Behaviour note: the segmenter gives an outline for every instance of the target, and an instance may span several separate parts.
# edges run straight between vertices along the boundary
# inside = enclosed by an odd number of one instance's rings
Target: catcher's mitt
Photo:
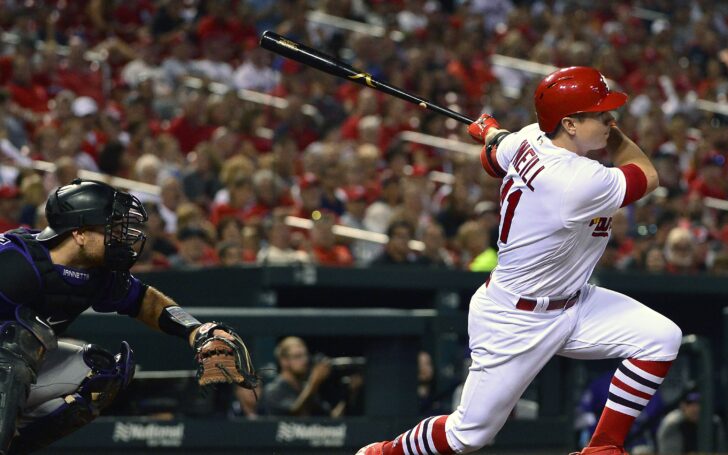
[[[202,324],[195,336],[194,345],[195,357],[198,363],[197,379],[200,386],[214,385],[220,383],[232,383],[252,390],[258,385],[258,378],[254,370],[249,352],[245,344],[232,328],[224,324],[216,322]]]

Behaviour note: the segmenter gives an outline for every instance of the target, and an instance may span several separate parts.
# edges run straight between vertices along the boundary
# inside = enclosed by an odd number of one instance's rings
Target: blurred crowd
[[[158,193],[139,185],[132,190],[144,203],[150,215],[147,246],[135,270],[251,264],[311,263],[332,266],[404,264],[489,271],[496,265],[499,182],[485,175],[475,155],[410,140],[401,134],[408,131],[469,142],[464,125],[387,95],[321,73],[258,48],[258,37],[267,28],[339,57],[381,79],[474,118],[481,112],[491,112],[506,129],[515,130],[535,121],[531,95],[542,75],[496,64],[495,54],[554,66],[594,65],[631,97],[617,122],[657,164],[662,187],[649,197],[617,213],[611,221],[612,239],[599,266],[603,269],[644,270],[659,273],[728,273],[728,201],[728,164],[728,116],[713,111],[728,106],[728,7],[716,1],[621,0],[613,2],[484,0],[178,0],[6,0],[0,13],[3,36],[0,58],[0,229],[44,226],[42,203],[49,192],[87,170],[157,186]],[[389,235],[386,245],[341,235],[340,225]],[[332,16],[370,25],[371,34],[353,32],[320,19]],[[38,171],[39,160],[55,164],[54,172]],[[303,218],[310,226],[286,223],[288,215]],[[275,96],[275,104],[261,103],[255,93]],[[596,152],[593,157],[609,164],[609,155]]]

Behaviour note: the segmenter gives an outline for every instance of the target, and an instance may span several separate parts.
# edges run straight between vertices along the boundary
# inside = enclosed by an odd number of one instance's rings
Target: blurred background
[[[630,97],[617,122],[651,157],[659,171],[661,188],[612,217],[611,241],[591,281],[634,297],[676,321],[686,334],[683,349],[664,386],[636,424],[627,446],[631,453],[725,452],[728,272],[728,3],[705,0],[524,1],[512,0],[4,0],[0,12],[0,229],[45,227],[43,203],[49,192],[77,177],[100,179],[130,191],[142,200],[150,214],[147,246],[133,273],[176,299],[200,319],[231,323],[250,344],[264,380],[257,393],[222,388],[202,395],[195,386],[191,353],[176,339],[150,332],[126,317],[84,314],[67,334],[111,348],[128,339],[140,360],[136,378],[129,390],[97,421],[49,449],[46,453],[133,453],[350,454],[365,443],[394,437],[424,416],[452,412],[468,365],[466,318],[469,298],[496,265],[499,184],[482,171],[476,146],[462,124],[396,99],[308,68],[258,48],[259,34],[269,29],[344,60],[381,80],[474,118],[487,111],[512,131],[536,121],[531,97],[537,83],[557,66],[594,65]],[[556,358],[538,376],[487,453],[567,453],[587,441],[602,408],[615,361],[577,362]],[[597,151],[591,157],[609,165],[609,155]]]

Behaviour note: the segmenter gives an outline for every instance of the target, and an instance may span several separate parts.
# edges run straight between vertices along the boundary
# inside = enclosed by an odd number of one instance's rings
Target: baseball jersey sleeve
[[[491,156],[489,157],[495,172],[500,177],[505,176],[518,146],[519,139],[517,134],[511,133],[504,137],[498,146],[493,148]]]
[[[509,133],[503,137],[497,147],[492,147],[489,151],[487,146],[483,147],[480,157],[482,165],[488,174],[497,178],[503,178],[507,173],[511,163],[521,148],[529,146],[528,141],[537,138],[541,133],[537,123],[533,123],[516,132]]]
[[[132,275],[128,273],[118,273],[114,272],[109,275],[108,282],[108,292],[104,297],[92,306],[95,311],[100,312],[115,312],[133,317],[138,315],[144,295],[148,286]]]
[[[562,201],[560,205],[561,215],[564,225],[568,227],[575,223],[583,222],[599,216],[610,216],[621,207],[625,198],[626,188],[626,179],[624,174],[620,169],[606,167],[596,161],[587,158],[579,157],[575,166],[570,168],[571,177],[563,192]]]

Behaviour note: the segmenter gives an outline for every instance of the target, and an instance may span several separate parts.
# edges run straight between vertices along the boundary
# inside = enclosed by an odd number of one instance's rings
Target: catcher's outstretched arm
[[[179,336],[187,340],[189,345],[192,347],[197,328],[202,324],[180,307],[170,298],[154,287],[150,286],[145,293],[137,319],[138,319],[153,329],[162,331],[169,334]]]
[[[198,366],[197,378],[200,385],[213,385],[219,383],[233,383],[253,390],[259,383],[246,345],[234,329],[222,323],[210,322],[203,324],[178,305],[173,300],[151,286],[146,290],[137,318],[153,329],[185,339],[193,349]]]

